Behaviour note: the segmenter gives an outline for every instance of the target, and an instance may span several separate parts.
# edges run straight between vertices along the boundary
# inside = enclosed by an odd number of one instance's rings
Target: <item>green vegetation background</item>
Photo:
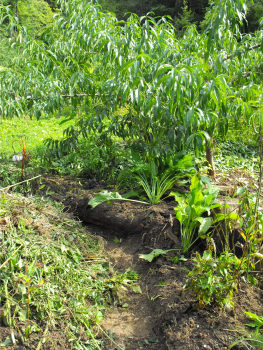
[[[186,24],[195,23],[199,25],[204,19],[207,7],[212,0],[148,0],[144,1],[138,0],[98,0],[104,10],[114,12],[120,20],[126,17],[128,13],[132,12],[142,16],[152,11],[157,16],[171,16],[175,24],[179,27]],[[43,26],[50,24],[52,20],[52,8],[53,12],[56,8],[56,2],[52,0],[0,0],[0,4],[9,5],[16,13],[24,25],[39,32]],[[263,0],[256,0],[251,1],[250,8],[247,17],[246,31],[253,31],[257,29],[258,25],[258,21],[263,15]]]
[[[155,16],[170,16],[180,36],[185,26],[195,23],[201,30],[209,19],[205,17],[207,7],[212,0],[149,0],[145,1],[137,0],[99,0],[103,10],[114,12],[119,19],[126,19],[129,13],[135,13],[141,16],[145,15],[150,12],[153,12]],[[0,5],[9,5],[12,10],[17,16],[20,22],[36,35],[41,38],[45,28],[51,25],[53,15],[57,8],[55,0],[0,0]],[[18,65],[14,58],[19,57],[19,53],[12,49],[10,45],[7,31],[4,22],[0,26],[0,76],[5,67],[11,68]],[[248,32],[252,32],[258,29],[259,20],[263,15],[263,0],[254,0],[250,5],[244,30]]]

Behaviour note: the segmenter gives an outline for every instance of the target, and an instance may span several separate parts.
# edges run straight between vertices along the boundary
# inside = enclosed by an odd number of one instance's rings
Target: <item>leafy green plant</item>
[[[152,204],[156,204],[160,202],[164,195],[171,196],[168,192],[172,189],[174,185],[182,185],[186,183],[185,179],[195,173],[196,171],[193,165],[193,159],[190,155],[185,155],[180,158],[170,157],[169,161],[166,160],[166,158],[156,161],[152,161],[148,164],[144,164],[141,170],[135,171],[135,178],[144,190],[149,200]]]
[[[208,179],[205,178],[198,175],[194,175],[191,180],[190,192],[186,195],[182,195],[178,193],[173,193],[178,204],[175,208],[176,217],[180,223],[180,228],[182,244],[184,253],[188,252],[195,242],[200,238],[205,238],[208,231],[216,220],[216,218],[211,215],[211,210],[223,206],[220,204],[215,202],[218,192],[218,188],[212,187]],[[204,214],[209,216],[205,217],[204,218]],[[206,184],[205,188],[204,180]]]
[[[91,199],[90,199],[88,204],[94,209],[96,207],[100,204],[104,202],[108,202],[109,203],[113,200],[129,201],[144,204],[148,204],[148,203],[143,201],[137,200],[129,199],[129,193],[128,196],[123,196],[121,195],[117,192],[110,192],[106,190],[105,190],[103,191],[102,191],[96,195]]]
[[[167,191],[172,189],[177,180],[177,176],[171,176],[169,172],[168,171],[159,176],[158,176],[156,167],[153,163],[151,166],[152,171],[150,181],[149,181],[144,173],[142,173],[136,176],[137,181],[141,185],[145,192],[149,200],[152,204],[156,204],[160,202],[162,197],[164,196]]]
[[[154,249],[154,250],[147,254],[141,254],[140,253],[139,258],[145,260],[149,262],[151,262],[156,258],[162,255],[166,255],[169,252],[175,250],[173,249],[166,250],[158,249]]]
[[[245,346],[248,349],[259,349],[259,350],[263,348],[263,335],[261,330],[260,329],[263,325],[263,316],[260,316],[256,314],[249,312],[245,312],[245,314],[253,321],[245,325],[254,328],[255,328],[252,333],[244,329],[239,330],[239,332],[243,335],[237,339],[231,344],[229,348],[231,349],[237,345],[237,344],[241,344]]]
[[[238,274],[241,261],[233,254],[226,251],[218,257],[214,256],[210,250],[205,250],[202,256],[196,252],[196,256],[193,260],[194,266],[187,277],[185,288],[192,291],[199,303],[200,308],[215,302],[222,306],[226,305],[233,306],[233,301],[232,301],[234,293],[238,291],[239,281]],[[243,272],[247,267],[244,262],[241,267]]]
[[[127,269],[125,272],[116,274],[110,279],[109,284],[111,288],[112,293],[116,296],[116,301],[120,301],[122,297],[123,293],[124,293],[129,289],[136,293],[142,293],[141,289],[138,283],[137,283],[140,278],[140,277],[137,272],[130,269]]]

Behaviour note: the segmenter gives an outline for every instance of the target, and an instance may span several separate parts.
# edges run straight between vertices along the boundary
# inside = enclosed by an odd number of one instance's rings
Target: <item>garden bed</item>
[[[178,223],[175,218],[174,212],[175,202],[163,202],[157,205],[145,205],[133,203],[113,201],[111,204],[105,203],[92,210],[88,203],[93,193],[97,193],[103,188],[94,181],[90,187],[90,182],[81,184],[69,179],[54,178],[45,180],[46,187],[58,201],[63,201],[69,210],[74,212],[77,217],[95,234],[103,237],[107,243],[105,247],[109,255],[114,270],[121,272],[130,269],[138,272],[141,277],[140,284],[141,293],[126,292],[120,299],[119,303],[106,313],[106,317],[102,321],[102,331],[101,336],[107,338],[107,349],[174,349],[184,350],[213,349],[227,349],[232,342],[240,336],[240,330],[248,320],[243,311],[248,311],[259,315],[263,314],[262,298],[263,294],[260,288],[243,283],[233,299],[235,308],[221,308],[214,303],[200,309],[197,301],[191,292],[184,289],[187,274],[192,268],[192,262],[189,256],[184,257],[178,253],[181,248]],[[151,263],[141,260],[140,255],[148,253],[154,248],[165,249],[174,249],[166,255],[158,257]],[[177,255],[180,259],[175,263],[170,260]],[[227,191],[221,199],[230,198]],[[200,245],[195,248],[201,251]],[[233,206],[238,205],[235,200]]]

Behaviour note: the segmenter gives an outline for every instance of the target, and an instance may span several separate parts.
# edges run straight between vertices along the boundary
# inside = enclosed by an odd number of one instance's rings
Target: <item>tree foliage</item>
[[[53,17],[53,13],[47,2],[43,0],[28,0],[26,1],[22,0],[17,1],[17,11],[22,25],[26,26],[30,30],[34,30],[38,32],[45,27],[52,24]]]
[[[247,22],[244,23],[244,25],[246,32],[253,32],[257,30],[258,29],[260,20],[263,16],[263,4],[262,0],[253,0],[248,6]]]
[[[203,18],[208,4],[208,0],[187,0],[189,1],[181,0],[147,0],[149,1],[131,0],[127,1],[121,0],[117,1],[109,0],[101,0],[100,3],[102,6],[104,8],[115,13],[119,19],[126,18],[125,14],[129,12],[135,13],[141,17],[149,12],[153,12],[157,16],[166,16],[168,15],[174,18],[178,18],[182,15],[184,6],[186,4],[193,15],[194,21],[199,23]]]
[[[197,153],[203,148],[211,145],[213,138],[226,135],[230,125],[246,125],[259,111],[261,104],[260,94],[262,67],[261,30],[252,35],[241,35],[240,25],[245,16],[247,6],[246,1],[216,0],[206,16],[211,19],[204,33],[200,34],[194,25],[189,27],[181,39],[177,38],[175,28],[166,18],[139,17],[133,14],[124,22],[119,22],[113,14],[102,12],[100,6],[76,0],[72,1],[60,0],[61,13],[56,15],[55,23],[45,34],[41,41],[31,36],[20,27],[15,39],[23,49],[23,55],[19,59],[20,71],[15,73],[11,71],[5,73],[1,79],[0,110],[3,118],[26,113],[39,117],[44,113],[53,113],[71,103],[72,109],[84,111],[83,115],[77,127],[66,130],[69,145],[73,145],[79,134],[85,135],[90,131],[115,135],[141,144],[141,151],[147,158],[166,157],[192,145]]]
[[[0,6],[7,6],[12,13],[19,19],[21,25],[27,27],[28,30],[34,31],[34,33],[38,34],[46,27],[51,25],[53,20],[53,16],[54,14],[51,9],[49,5],[46,1],[42,0],[0,0]]]

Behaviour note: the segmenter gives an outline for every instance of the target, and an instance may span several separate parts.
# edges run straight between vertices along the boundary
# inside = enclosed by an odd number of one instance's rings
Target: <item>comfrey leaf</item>
[[[199,232],[198,231],[199,235],[200,236],[206,233],[209,229],[213,223],[213,218],[209,217],[205,218],[201,217],[197,219],[200,223]]]
[[[123,196],[121,195],[117,192],[110,192],[106,190],[104,190],[99,193],[90,200],[88,204],[94,209],[96,207],[100,204],[104,202],[106,202],[111,203],[109,202],[113,200],[117,200],[130,201],[135,202],[143,204],[147,204],[149,203],[137,200],[128,199],[126,194]]]
[[[94,208],[100,204],[104,202],[109,202],[112,200],[124,199],[123,198],[118,192],[110,192],[106,190],[99,193],[94,197],[90,200],[88,204],[93,208]]]
[[[174,249],[166,250],[158,249],[154,249],[153,251],[148,254],[140,254],[139,257],[141,259],[143,259],[149,262],[151,262],[157,257],[161,255],[165,255],[166,254],[170,251]]]

